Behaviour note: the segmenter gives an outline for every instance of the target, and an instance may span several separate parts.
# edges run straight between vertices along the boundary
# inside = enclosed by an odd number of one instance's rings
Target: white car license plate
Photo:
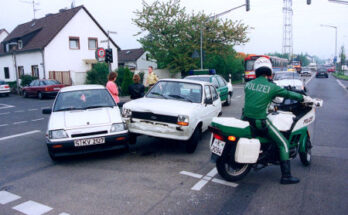
[[[211,152],[220,156],[222,155],[224,147],[226,143],[217,139],[214,139],[212,144],[211,145]]]
[[[105,143],[105,139],[104,137],[100,137],[98,138],[83,139],[75,140],[74,142],[74,146],[76,147],[92,145],[103,144]]]

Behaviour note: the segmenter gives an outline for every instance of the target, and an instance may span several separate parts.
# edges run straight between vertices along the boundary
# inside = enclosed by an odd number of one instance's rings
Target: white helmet
[[[271,62],[268,58],[264,57],[261,57],[257,59],[254,64],[254,70],[257,78],[258,77],[261,75],[265,75],[270,76],[272,75],[272,66]]]

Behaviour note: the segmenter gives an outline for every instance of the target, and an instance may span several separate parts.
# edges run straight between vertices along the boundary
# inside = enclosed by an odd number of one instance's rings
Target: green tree
[[[117,72],[119,73],[117,74],[123,78],[119,80],[118,78],[116,79],[120,81],[116,83],[118,83],[118,86],[121,86],[121,95],[125,96],[128,95],[129,95],[128,87],[133,83],[132,78],[133,78],[133,74],[129,69],[128,67],[123,67],[125,68],[119,68]]]
[[[342,66],[345,65],[346,57],[345,53],[345,49],[343,45],[341,46],[340,55],[340,66],[339,70],[341,74],[343,73]]]
[[[105,63],[96,63],[93,68],[87,72],[86,83],[87,84],[99,84],[105,86],[107,82],[107,77],[109,72],[108,65]]]
[[[147,51],[151,52],[151,58],[156,59],[159,68],[166,68],[175,73],[190,70],[188,69],[198,68],[199,64],[199,59],[193,59],[191,54],[200,49],[200,32],[202,29],[203,35],[203,48],[206,56],[213,54],[221,54],[221,50],[230,45],[242,44],[248,41],[246,34],[248,27],[239,21],[234,22],[230,20],[212,19],[207,15],[202,12],[198,13],[187,13],[185,8],[180,6],[180,0],[170,0],[164,3],[158,0],[148,5],[144,0],[142,10],[135,11],[136,18],[132,20],[141,30],[138,35],[143,34],[139,41]]]

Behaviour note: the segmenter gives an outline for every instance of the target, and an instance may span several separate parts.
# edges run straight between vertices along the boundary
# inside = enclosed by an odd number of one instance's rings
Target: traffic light
[[[112,63],[113,61],[113,56],[112,49],[108,48],[110,49],[106,49],[105,52],[105,62],[108,63]]]
[[[311,0],[307,0],[307,5],[310,5],[311,4]]]
[[[246,11],[249,11],[250,9],[250,0],[246,0],[246,5],[245,3],[246,7]]]

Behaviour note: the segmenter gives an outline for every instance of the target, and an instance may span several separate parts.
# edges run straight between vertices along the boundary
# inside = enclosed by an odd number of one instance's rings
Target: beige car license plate
[[[105,142],[105,138],[103,137],[98,137],[100,138],[95,138],[83,139],[75,140],[74,142],[74,146],[76,147],[87,146],[91,145],[104,144]]]

